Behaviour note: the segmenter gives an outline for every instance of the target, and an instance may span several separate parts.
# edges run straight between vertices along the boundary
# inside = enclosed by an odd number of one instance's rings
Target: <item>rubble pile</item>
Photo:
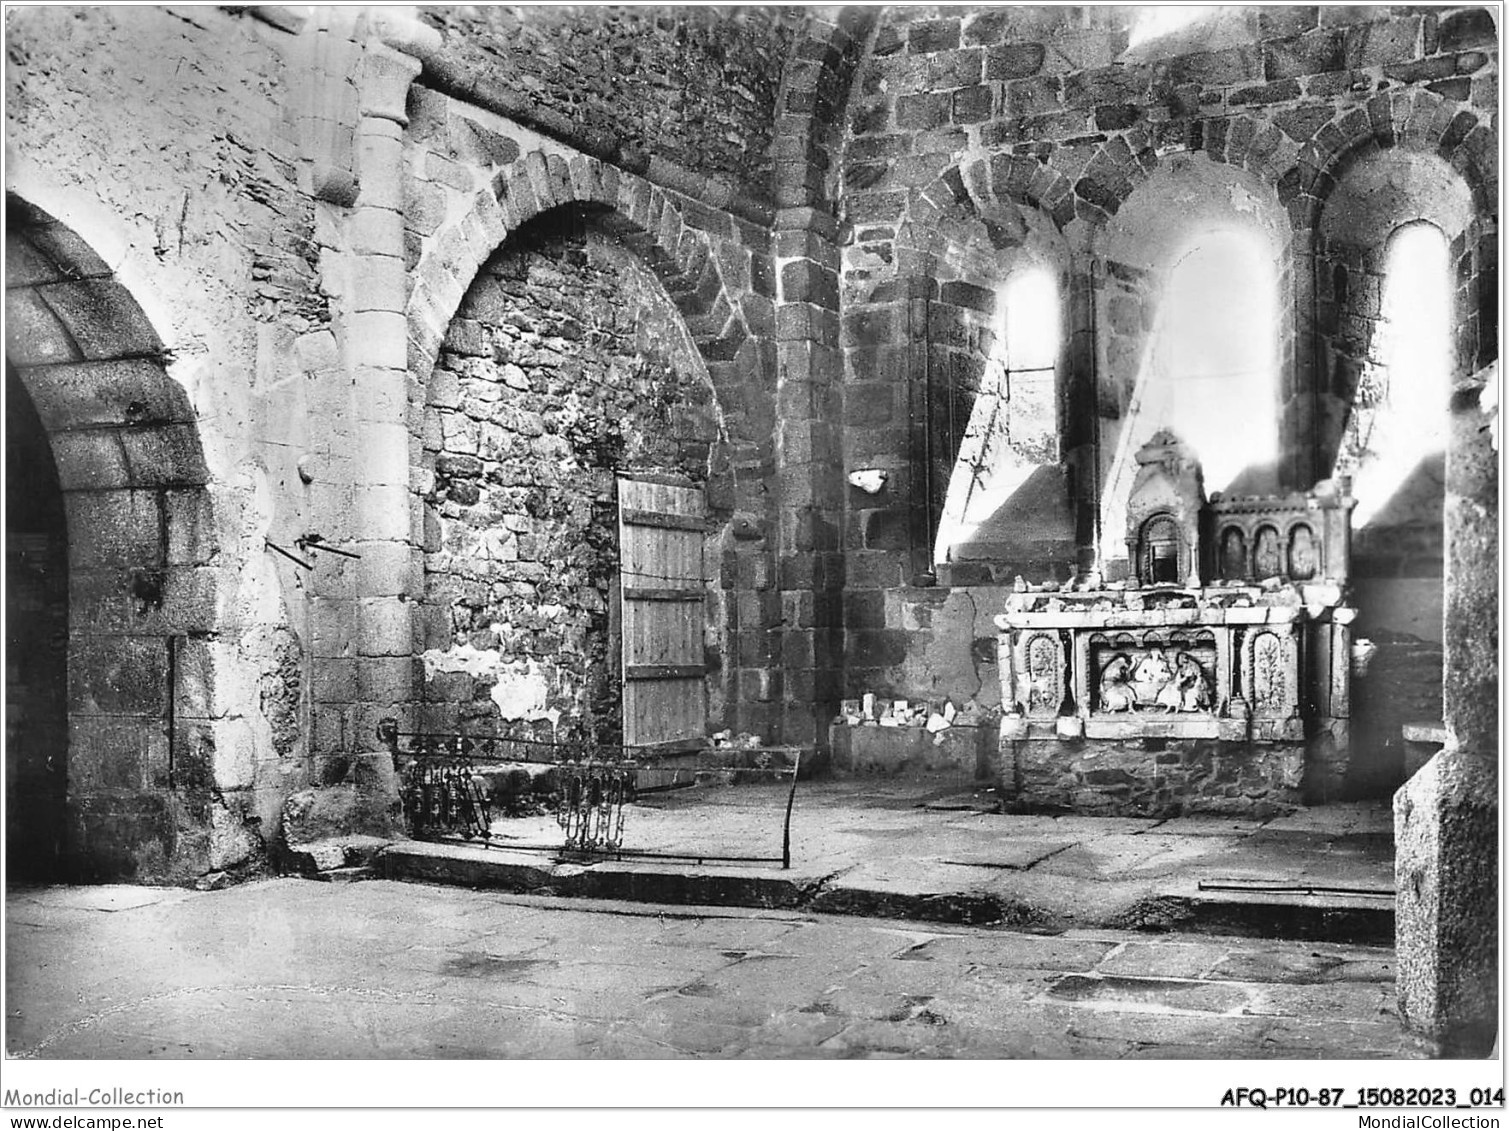
[[[928,702],[903,699],[878,698],[874,693],[867,693],[860,699],[844,699],[838,722],[852,727],[873,726],[896,728],[906,727],[921,728],[936,736],[934,744],[941,744],[943,733],[955,727],[979,727],[985,720],[986,712],[972,701],[959,708],[950,700],[946,700],[938,707]]]

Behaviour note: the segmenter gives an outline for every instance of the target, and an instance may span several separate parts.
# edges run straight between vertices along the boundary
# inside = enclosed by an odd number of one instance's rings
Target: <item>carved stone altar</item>
[[[1128,545],[1136,580],[1122,583],[1031,587],[1020,581],[999,618],[1003,714],[999,767],[1002,790],[1012,806],[1153,817],[1191,811],[1271,813],[1334,791],[1345,769],[1350,686],[1350,624],[1356,612],[1342,604],[1348,571],[1350,497],[1329,489],[1285,496],[1204,500],[1198,467],[1175,437],[1162,432],[1143,448],[1128,510]]]

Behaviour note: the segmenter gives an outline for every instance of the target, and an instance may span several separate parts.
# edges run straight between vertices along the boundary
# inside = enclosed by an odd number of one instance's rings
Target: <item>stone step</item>
[[[1131,929],[1152,930],[1380,945],[1393,945],[1395,934],[1395,901],[1393,895],[1351,894],[1339,892],[1299,892],[1202,890],[1196,885],[1184,884],[1143,901],[1111,925]]]
[[[797,747],[787,746],[769,747],[730,747],[710,748],[702,752],[698,759],[698,767],[705,770],[733,769],[770,770],[789,773],[808,753]]]
[[[695,784],[709,786],[767,784],[777,782],[789,782],[792,774],[792,769],[788,767],[778,768],[715,767],[696,770]]]
[[[381,873],[375,866],[365,865],[334,868],[310,874],[306,878],[322,882],[343,883],[359,882],[370,879],[381,878]]]
[[[585,864],[559,859],[550,854],[466,845],[399,841],[385,850],[381,862],[384,878],[465,886],[469,888],[667,904],[767,908],[793,908],[801,905],[822,879],[820,872],[765,866],[736,867],[666,860],[623,858]]]
[[[347,869],[371,867],[381,851],[391,843],[393,839],[366,835],[348,835],[323,838],[288,845],[285,851],[284,870],[308,876],[318,876]]]

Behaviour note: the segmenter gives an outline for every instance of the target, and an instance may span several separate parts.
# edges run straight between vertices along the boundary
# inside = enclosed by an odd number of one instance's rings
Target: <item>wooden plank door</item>
[[[701,488],[661,480],[621,478],[618,482],[623,729],[625,745],[697,745],[705,736],[707,716],[704,649],[706,587],[703,572],[705,506]]]

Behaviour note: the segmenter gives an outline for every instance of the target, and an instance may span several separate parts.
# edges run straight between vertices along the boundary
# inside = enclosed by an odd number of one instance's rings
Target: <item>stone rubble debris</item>
[[[955,728],[979,726],[986,713],[976,704],[971,702],[959,707],[950,699],[937,706],[928,702],[903,699],[880,699],[873,693],[865,693],[861,699],[843,699],[839,717],[836,722],[852,727],[875,726],[890,728],[913,727],[923,729],[934,736],[934,745],[942,745],[946,732]]]

